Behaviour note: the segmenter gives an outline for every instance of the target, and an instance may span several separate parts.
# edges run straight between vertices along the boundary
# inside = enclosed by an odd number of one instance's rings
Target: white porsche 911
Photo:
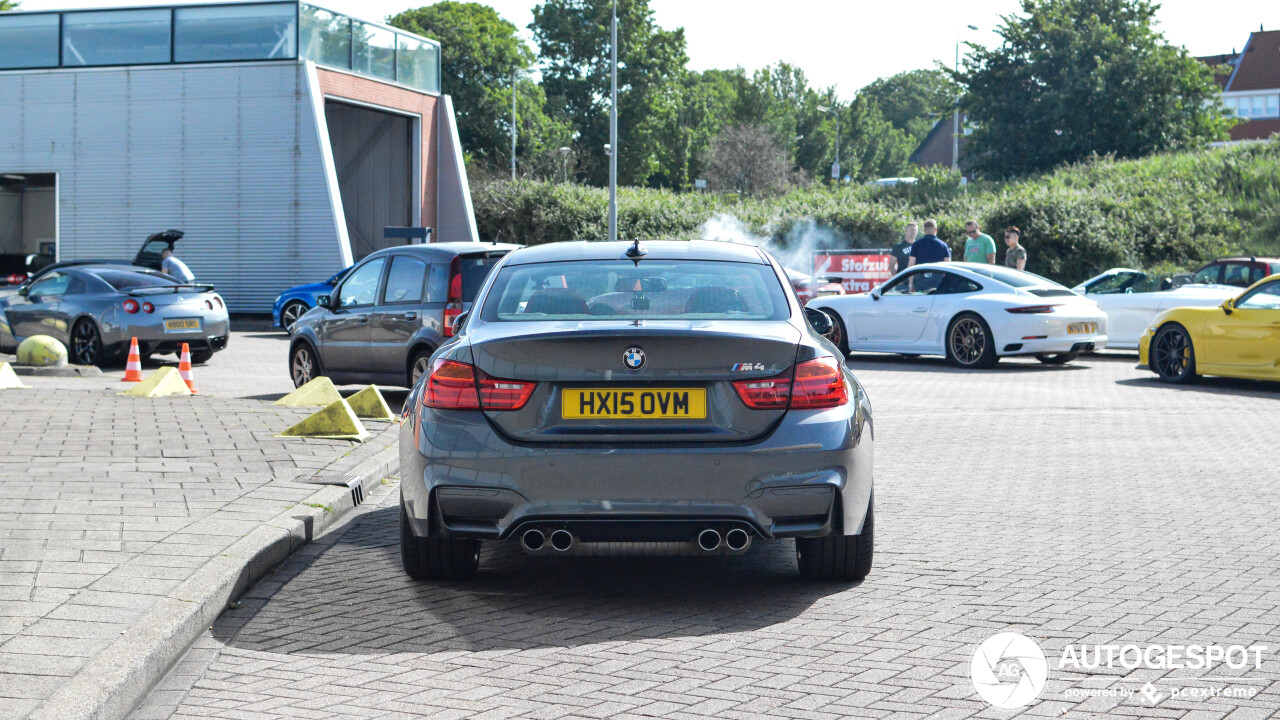
[[[807,306],[822,310],[832,317],[834,328],[829,337],[843,352],[860,351],[897,353],[907,355],[942,355],[964,368],[989,368],[1006,355],[1031,355],[1048,365],[1071,362],[1079,353],[1104,348],[1107,342],[1107,316],[1096,303],[1058,284],[1034,274],[1003,267],[973,263],[949,262],[918,265],[899,273],[881,287],[868,293],[816,298]]]

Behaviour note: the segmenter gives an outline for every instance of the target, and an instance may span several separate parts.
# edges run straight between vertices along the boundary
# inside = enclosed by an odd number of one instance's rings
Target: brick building
[[[1197,58],[1213,67],[1222,68],[1216,77],[1222,92],[1221,98],[1226,109],[1244,120],[1231,130],[1231,141],[1240,141],[1265,139],[1280,131],[1280,31],[1266,31],[1260,30],[1251,34],[1242,52]]]
[[[214,283],[237,312],[267,312],[280,289],[324,278],[384,245],[384,226],[429,226],[436,240],[471,240],[476,235],[450,98],[440,93],[440,45],[412,34],[296,1],[78,11],[0,13],[0,238],[0,253],[46,253],[59,259],[132,257],[148,234],[172,227],[187,233],[177,250],[201,281]]]

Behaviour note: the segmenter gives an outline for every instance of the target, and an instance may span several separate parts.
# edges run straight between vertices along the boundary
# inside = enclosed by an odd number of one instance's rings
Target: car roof
[[[396,252],[406,252],[426,254],[434,257],[447,258],[462,254],[486,252],[508,252],[523,247],[517,244],[503,243],[454,242],[441,242],[420,244],[396,246],[381,249],[372,253],[368,257],[383,255]]]
[[[729,242],[696,240],[685,241],[673,240],[640,241],[647,253],[639,260],[701,260],[743,262],[759,264],[768,264],[763,252],[755,246]],[[634,260],[626,255],[626,251],[633,246],[633,242],[621,241],[615,242],[598,241],[594,242],[558,242],[529,247],[511,253],[506,261],[512,265],[565,261],[575,261]]]
[[[993,280],[1004,283],[997,277],[988,275],[980,270],[995,268],[999,270],[1023,274],[1044,283],[1048,286],[1059,286],[1060,284],[1047,278],[1029,272],[1003,266],[984,263],[954,262],[948,261],[944,262],[928,263],[912,266],[912,270],[922,267],[944,270],[961,271],[957,273],[975,281],[982,282]]]
[[[1242,256],[1238,257],[1226,257],[1216,259],[1205,264],[1202,268],[1211,266],[1216,264],[1232,262],[1236,263],[1247,262],[1280,262],[1280,258],[1251,256],[1247,257]]]

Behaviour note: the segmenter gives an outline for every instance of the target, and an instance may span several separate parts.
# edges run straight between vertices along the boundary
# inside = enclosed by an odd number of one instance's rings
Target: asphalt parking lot
[[[664,718],[1011,717],[979,700],[969,682],[969,661],[976,644],[997,631],[1016,631],[1037,639],[1051,660],[1069,643],[1272,644],[1261,669],[1060,671],[1055,665],[1029,717],[1261,718],[1280,709],[1280,659],[1275,658],[1280,588],[1277,386],[1211,379],[1183,389],[1159,384],[1127,355],[1093,356],[1063,368],[1010,360],[989,372],[960,372],[935,360],[856,355],[850,363],[869,389],[876,412],[877,551],[873,573],[859,586],[810,584],[797,579],[791,544],[759,544],[739,558],[528,558],[513,547],[487,547],[476,581],[454,584],[414,584],[399,569],[394,488],[371,503],[343,529],[310,546],[226,613],[133,717],[223,718],[478,717],[660,717]],[[1217,696],[1190,698],[1172,691],[1217,687]]]

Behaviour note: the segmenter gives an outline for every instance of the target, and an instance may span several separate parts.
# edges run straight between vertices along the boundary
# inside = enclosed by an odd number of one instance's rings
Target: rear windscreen
[[[117,290],[125,290],[142,287],[167,287],[181,284],[163,275],[140,272],[104,270],[93,273]]]
[[[486,255],[465,255],[458,257],[461,265],[462,287],[462,301],[468,303],[473,301],[492,267],[502,258],[505,253],[494,253]]]
[[[591,320],[598,319],[697,320],[784,320],[791,314],[781,282],[770,265],[716,261],[678,261],[646,260],[637,264],[630,261],[580,261],[508,266],[501,270],[486,298],[481,317],[488,321]]]

